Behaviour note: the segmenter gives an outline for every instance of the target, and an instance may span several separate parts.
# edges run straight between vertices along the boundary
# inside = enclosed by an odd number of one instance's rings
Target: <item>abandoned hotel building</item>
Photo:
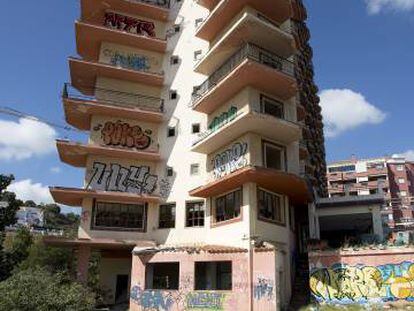
[[[305,253],[310,230],[314,225],[315,197],[327,197],[323,128],[317,88],[313,80],[312,50],[308,43],[310,34],[305,22],[308,13],[299,0],[81,0],[81,15],[75,26],[78,57],[69,58],[71,83],[65,83],[62,98],[67,123],[90,134],[88,142],[56,141],[61,161],[86,171],[83,188],[50,187],[51,194],[57,203],[82,207],[82,216],[77,239],[48,238],[46,243],[73,248],[76,252],[78,280],[85,282],[88,277],[88,263],[93,252],[100,252],[100,285],[110,293],[106,299],[107,305],[129,300],[131,310],[185,310],[209,308],[215,310],[281,310],[290,304],[296,269],[296,259]]]

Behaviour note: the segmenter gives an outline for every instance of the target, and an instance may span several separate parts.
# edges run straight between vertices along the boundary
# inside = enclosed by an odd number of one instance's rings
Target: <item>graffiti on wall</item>
[[[174,303],[174,300],[172,296],[163,292],[159,290],[144,290],[139,286],[132,286],[131,293],[130,297],[133,302],[140,306],[145,310],[151,310],[166,311],[170,310]]]
[[[160,185],[159,183],[160,188],[159,190],[161,198],[167,199],[169,196],[171,192],[172,186],[170,182],[167,178],[164,178],[160,180]]]
[[[100,124],[94,127],[94,131],[100,131],[101,137],[105,145],[112,146],[119,146],[129,148],[134,148],[140,150],[146,149],[151,145],[152,141],[151,137],[152,131],[148,129],[144,130],[139,126],[132,126],[129,124],[121,121],[113,122],[108,121],[104,125]]]
[[[239,169],[247,165],[247,160],[245,157],[248,147],[247,143],[243,143],[237,142],[232,147],[217,155],[213,157],[212,163],[213,161],[214,178],[218,179]]]
[[[384,302],[388,301],[405,300],[414,302],[414,262],[404,262],[400,264],[389,264],[375,267],[362,265],[352,266],[336,264],[328,268],[318,268],[311,272],[310,279],[310,286],[312,294],[318,301],[325,302],[341,303],[345,304],[350,303],[365,303],[373,301],[377,302],[381,301]]]
[[[186,298],[187,309],[200,309],[219,310],[223,310],[224,300],[225,302],[225,296],[223,293],[207,292],[194,292],[188,294]]]
[[[126,53],[109,49],[105,49],[103,52],[104,56],[109,59],[109,63],[114,66],[130,69],[138,71],[148,71],[151,67],[150,62],[151,64],[150,58],[146,56],[133,53]]]
[[[273,281],[269,279],[261,277],[259,277],[254,285],[254,299],[259,300],[265,299],[268,300],[272,300],[274,295],[274,290],[275,286]]]
[[[139,194],[153,194],[157,187],[158,177],[155,175],[150,174],[150,168],[147,166],[133,166],[126,168],[118,164],[112,164],[108,165],[100,162],[94,162],[93,166],[93,170],[89,181],[87,187],[89,189],[107,191],[125,192]]]
[[[208,129],[212,131],[216,131],[217,130],[226,124],[230,122],[236,118],[237,112],[238,111],[237,107],[232,106],[227,112],[223,112],[220,116],[214,118],[212,122],[209,124]]]
[[[155,28],[155,23],[130,17],[110,12],[107,12],[105,15],[104,25],[109,28],[124,31],[129,33],[142,35],[152,37],[156,37]]]

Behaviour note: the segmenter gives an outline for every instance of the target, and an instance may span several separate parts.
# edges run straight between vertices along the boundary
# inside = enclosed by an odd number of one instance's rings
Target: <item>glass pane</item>
[[[282,153],[280,149],[273,147],[269,145],[265,145],[265,153],[266,167],[278,170],[282,170]]]

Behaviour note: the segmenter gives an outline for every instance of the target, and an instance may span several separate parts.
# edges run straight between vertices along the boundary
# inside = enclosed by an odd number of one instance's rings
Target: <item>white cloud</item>
[[[399,11],[409,11],[414,9],[414,0],[365,0],[369,14],[378,14],[382,11],[386,10]]]
[[[404,158],[409,161],[414,161],[414,150],[406,150],[408,151],[399,154],[395,154],[391,157],[401,158]]]
[[[44,186],[40,183],[33,183],[31,179],[21,180],[22,181],[15,182],[10,185],[7,190],[16,193],[16,197],[22,201],[31,200],[38,204],[43,203],[54,203],[48,187]]]
[[[21,119],[17,122],[0,120],[0,146],[0,160],[22,160],[30,158],[34,156],[40,156],[45,155],[53,151],[55,147],[55,143],[54,142],[57,136],[57,132],[53,128],[46,124],[27,119]]]
[[[51,173],[58,174],[61,172],[61,168],[59,167],[51,167],[50,170]]]
[[[352,130],[360,126],[368,124],[378,124],[384,121],[386,114],[367,101],[363,95],[348,89],[327,89],[329,90],[324,90],[320,93],[322,112],[324,118],[325,128],[325,133],[327,137],[335,137],[346,131]]]

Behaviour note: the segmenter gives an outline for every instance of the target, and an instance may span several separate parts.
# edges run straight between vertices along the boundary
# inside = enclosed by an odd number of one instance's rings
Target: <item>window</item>
[[[201,24],[203,22],[203,18],[197,18],[195,21],[195,27],[198,28]]]
[[[205,211],[204,202],[200,201],[201,202],[187,202],[186,205],[186,227],[204,227],[204,223]]]
[[[402,165],[397,165],[397,171],[404,171],[404,166]]]
[[[176,128],[174,127],[170,127],[172,126],[168,127],[167,136],[168,137],[172,137],[176,136]]]
[[[266,96],[262,95],[261,94],[260,105],[261,113],[267,114],[277,118],[284,118],[284,108],[283,103],[280,102]]]
[[[191,164],[190,171],[190,175],[199,175],[199,164]]]
[[[160,205],[159,210],[159,227],[160,229],[164,229],[175,228],[175,226],[176,204],[163,204],[165,205]]]
[[[179,290],[179,262],[166,262],[164,263],[150,263],[146,264],[145,275],[145,286],[147,290]]]
[[[177,91],[173,90],[170,90],[169,95],[170,99],[172,100],[176,100],[178,96]]]
[[[199,123],[195,123],[193,124],[192,125],[192,132],[193,134],[200,133],[200,125]]]
[[[239,217],[241,213],[242,199],[242,188],[233,192],[227,194],[220,197],[216,198],[215,203],[215,222],[221,222],[233,219]]]
[[[147,208],[145,204],[124,204],[100,202],[96,202],[93,211],[93,219],[92,228],[96,230],[109,230],[132,231],[146,231],[146,220]]]
[[[232,261],[217,261],[215,262],[195,262],[195,290],[232,290]]]
[[[177,56],[172,56],[170,60],[170,64],[172,65],[176,65],[179,64],[179,57]]]
[[[166,170],[166,177],[173,177],[174,173],[174,171],[172,167],[167,167]]]
[[[196,61],[201,59],[202,54],[202,50],[198,50],[194,52],[194,60]]]
[[[281,196],[259,189],[258,194],[259,219],[266,220],[281,224],[285,224],[284,208]]]
[[[405,179],[403,178],[399,178],[398,181],[399,184],[404,184],[405,183]]]
[[[180,25],[174,25],[174,31],[175,33],[179,33],[181,30],[181,29]]]
[[[284,157],[283,154],[283,150],[282,148],[270,143],[265,142],[263,143],[264,165],[266,168],[270,168],[278,170],[282,170],[283,168]]]

